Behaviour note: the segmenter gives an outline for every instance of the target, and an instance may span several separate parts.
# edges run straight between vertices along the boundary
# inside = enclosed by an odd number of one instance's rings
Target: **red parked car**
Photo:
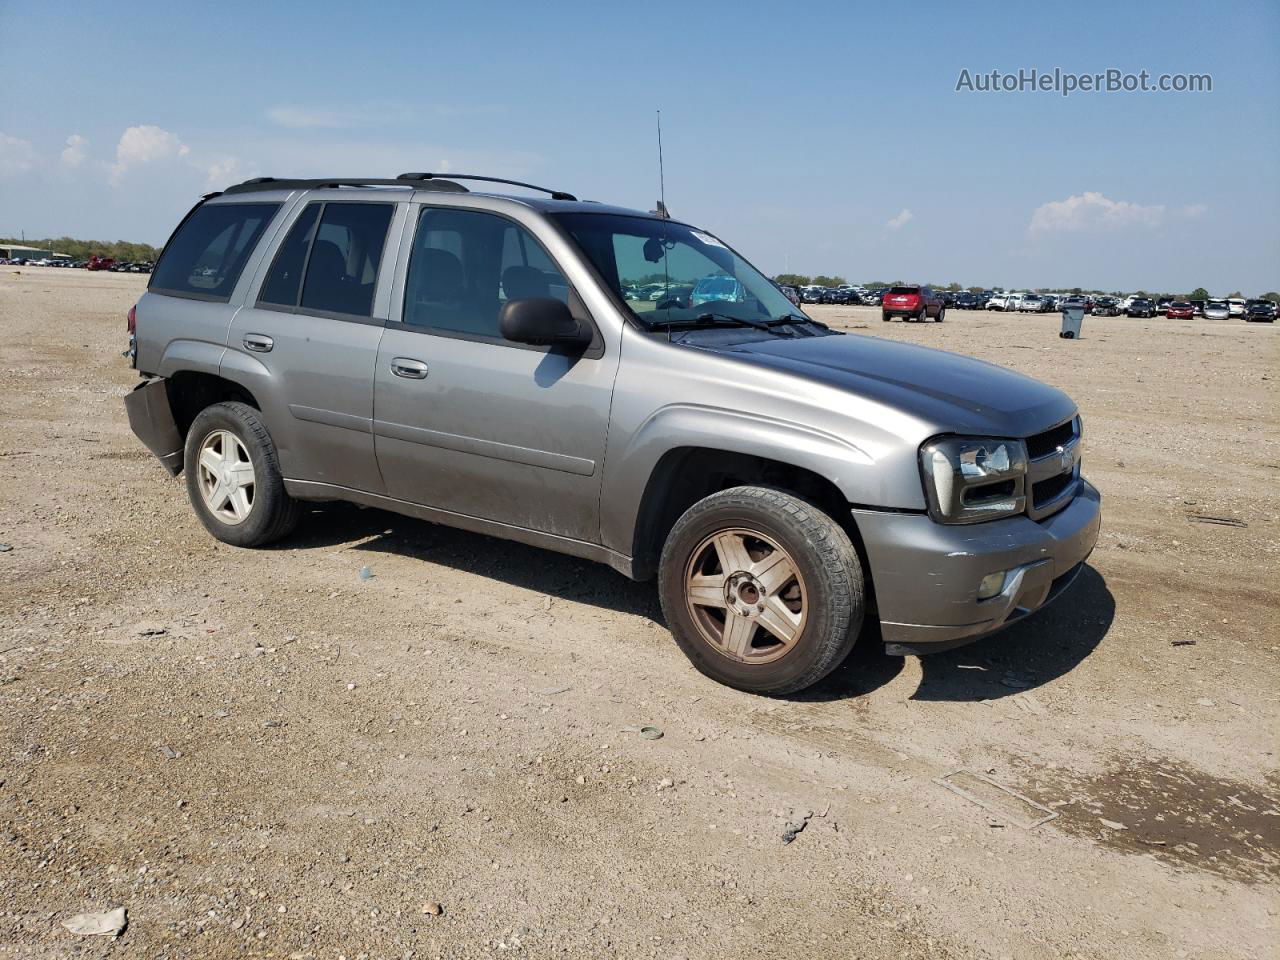
[[[115,258],[107,257],[101,257],[97,255],[92,255],[89,260],[86,269],[91,271],[98,270],[108,270],[116,264]]]
[[[1191,303],[1182,301],[1173,301],[1167,309],[1167,318],[1172,319],[1193,319],[1195,315],[1195,308]]]
[[[894,286],[885,293],[882,302],[882,320],[887,322],[896,317],[908,320],[920,321],[930,318],[942,323],[945,315],[945,303],[941,294],[926,286]]]

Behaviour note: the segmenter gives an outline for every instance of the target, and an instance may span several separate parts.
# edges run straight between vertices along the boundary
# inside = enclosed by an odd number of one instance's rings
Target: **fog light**
[[[1004,587],[1006,576],[1006,571],[1000,571],[988,575],[981,580],[977,594],[977,600],[989,599],[999,594]]]

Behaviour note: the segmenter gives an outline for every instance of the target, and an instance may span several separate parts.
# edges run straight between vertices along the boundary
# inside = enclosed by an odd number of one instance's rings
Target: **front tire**
[[[862,567],[847,533],[832,518],[812,504],[787,492],[758,486],[740,486],[714,494],[691,506],[672,528],[663,550],[659,573],[661,602],[668,625],[681,649],[700,672],[718,682],[744,691],[773,696],[795,693],[821,680],[847,657],[861,628],[865,606]]]
[[[184,456],[188,494],[195,512],[207,530],[220,541],[240,547],[256,547],[281,539],[292,531],[301,517],[302,506],[286,493],[274,445],[257,409],[239,401],[214,404],[199,413],[187,434]]]
[[[945,313],[945,307],[940,308],[935,320],[936,323],[940,323],[944,321]]]

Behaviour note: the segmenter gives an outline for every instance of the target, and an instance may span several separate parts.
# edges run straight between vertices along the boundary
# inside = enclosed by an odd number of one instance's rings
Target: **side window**
[[[364,317],[371,315],[375,283],[394,206],[386,203],[330,202],[324,204],[308,257],[302,287],[300,306],[306,309]]]
[[[311,244],[313,231],[323,203],[309,203],[297,218],[280,248],[260,293],[259,302],[291,306],[296,306],[298,302],[302,276]]]
[[[243,269],[265,228],[279,208],[279,204],[269,203],[203,204],[189,216],[166,246],[148,285],[151,292],[169,293],[220,301],[228,300]]]
[[[404,322],[410,325],[479,337],[499,339],[498,313],[506,300],[547,296],[569,302],[569,285],[538,241],[524,228],[504,218],[489,213],[424,207],[415,233],[405,290]]]

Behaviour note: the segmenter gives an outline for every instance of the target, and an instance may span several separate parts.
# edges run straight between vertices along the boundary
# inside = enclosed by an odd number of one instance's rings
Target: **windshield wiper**
[[[692,329],[719,326],[746,326],[777,335],[795,336],[792,332],[779,330],[775,322],[735,316],[723,313],[705,312],[698,315],[693,320],[675,320],[649,321],[649,329],[664,329],[669,331],[675,329]]]
[[[770,321],[770,325],[777,326],[793,322],[806,323],[819,327],[821,329],[831,329],[828,325],[799,313],[792,312],[778,316]]]

